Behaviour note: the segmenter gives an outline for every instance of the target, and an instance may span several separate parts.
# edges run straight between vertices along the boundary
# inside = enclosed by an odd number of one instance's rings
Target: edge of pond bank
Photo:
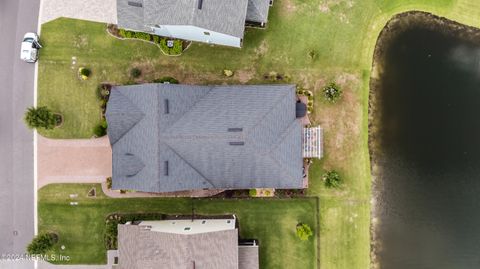
[[[414,27],[421,27],[428,30],[437,31],[444,34],[454,36],[471,42],[480,43],[480,29],[457,22],[428,12],[420,11],[407,11],[393,16],[382,29],[379,34],[374,48],[369,85],[368,102],[368,148],[370,159],[370,164],[372,188],[371,216],[370,227],[371,248],[370,250],[371,268],[376,269],[381,267],[377,256],[382,249],[382,243],[378,238],[379,228],[381,224],[382,214],[379,205],[380,200],[384,186],[381,180],[383,171],[381,163],[385,161],[381,138],[382,114],[381,109],[382,91],[382,82],[381,80],[385,63],[385,58],[387,49],[394,41],[396,37]]]

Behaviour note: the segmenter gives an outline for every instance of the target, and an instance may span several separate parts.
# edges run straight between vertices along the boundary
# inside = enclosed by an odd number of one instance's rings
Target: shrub
[[[172,77],[164,77],[162,78],[153,80],[154,83],[164,83],[168,82],[170,84],[178,84],[179,82],[178,80]]]
[[[53,129],[58,124],[58,120],[59,114],[58,116],[51,112],[47,107],[43,106],[37,108],[33,107],[28,108],[24,116],[24,120],[27,126],[31,129],[41,128],[48,129]]]
[[[296,233],[299,238],[303,241],[307,241],[313,234],[313,233],[309,225],[302,223],[298,223],[296,227]]]
[[[53,233],[41,233],[35,237],[27,247],[27,252],[32,255],[38,255],[45,254],[50,250],[52,249],[54,245],[58,242],[58,235],[57,235]]]
[[[80,67],[78,71],[80,76],[83,80],[87,80],[91,73],[91,70],[87,68],[83,67]]]
[[[97,88],[97,96],[100,100],[104,100],[108,99],[108,98],[110,94],[110,86],[106,84],[100,84]]]
[[[136,78],[140,77],[142,73],[140,69],[135,67],[130,70],[130,75],[132,78]]]
[[[147,33],[141,32],[136,32],[135,34],[135,38],[144,40],[149,41],[153,40],[152,39],[151,35]]]
[[[336,188],[340,186],[341,184],[341,178],[337,171],[332,170],[325,173],[322,178],[324,180],[326,187],[332,188],[330,187]]]
[[[342,92],[340,88],[333,82],[332,82],[323,89],[324,95],[327,100],[332,103],[335,103],[341,96]]]
[[[257,193],[256,189],[250,189],[249,192],[249,196],[252,197],[256,197]]]
[[[101,137],[106,135],[107,133],[107,129],[108,125],[106,121],[107,120],[102,120],[102,122],[95,126],[93,131],[95,136],[97,137]]]
[[[106,183],[107,189],[111,189],[112,187],[112,177],[108,177],[106,180]]]
[[[167,45],[167,40],[166,38],[162,38],[160,41],[160,46],[162,51],[167,54],[170,55],[180,55],[183,51],[183,41],[179,40],[173,40],[173,47],[171,48],[170,49]]]
[[[154,35],[153,36],[153,42],[157,44],[159,44],[161,39],[160,36]]]
[[[135,36],[135,32],[130,31],[126,30],[125,31],[125,38],[134,38]]]
[[[312,49],[312,50],[309,51],[308,55],[311,60],[316,60],[314,59],[318,56],[317,55],[316,51]]]
[[[119,29],[118,31],[118,35],[121,37],[125,38],[126,36],[126,30],[124,29]]]
[[[234,74],[235,73],[231,70],[225,69],[224,71],[223,69],[223,74],[227,77],[232,77]]]

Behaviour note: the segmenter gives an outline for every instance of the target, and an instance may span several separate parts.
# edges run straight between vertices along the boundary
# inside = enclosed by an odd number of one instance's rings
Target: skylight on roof
[[[242,146],[246,143],[242,141],[236,141],[234,142],[229,142],[229,145],[234,146]]]
[[[128,1],[128,5],[130,6],[137,7],[141,7],[139,8],[143,7],[143,4],[139,2],[132,1]]]
[[[228,128],[228,132],[242,132],[243,130],[243,128]]]

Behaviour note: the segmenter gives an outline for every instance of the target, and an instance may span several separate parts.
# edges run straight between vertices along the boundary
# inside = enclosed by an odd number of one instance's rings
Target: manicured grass
[[[169,214],[191,214],[193,205],[196,214],[236,214],[239,220],[241,238],[258,238],[260,245],[260,262],[262,268],[290,268],[294,269],[315,268],[317,259],[317,238],[316,234],[307,241],[302,241],[296,237],[295,230],[297,222],[303,222],[309,224],[317,232],[317,202],[316,198],[298,199],[245,199],[241,200],[205,199],[167,199],[155,198],[139,199],[135,198],[127,199],[111,199],[101,193],[95,198],[87,198],[87,192],[93,187],[102,190],[99,184],[58,184],[44,187],[39,192],[39,231],[52,231],[58,233],[59,241],[53,253],[71,256],[72,264],[100,264],[106,262],[106,253],[103,242],[103,236],[105,225],[105,218],[108,214],[116,212],[157,212]],[[70,201],[78,201],[78,206],[70,206]],[[69,194],[78,194],[78,198],[70,199]],[[65,250],[60,250],[60,245],[65,245]]]
[[[165,57],[155,46],[139,41],[119,41],[107,35],[103,24],[64,19],[57,20],[43,25],[42,36],[45,46],[41,54],[39,73],[39,104],[47,105],[66,116],[63,127],[41,134],[53,137],[75,138],[92,136],[92,127],[99,121],[100,109],[94,95],[95,86],[101,81],[124,83],[128,81],[128,70],[133,66],[139,66],[144,74],[138,82],[150,81],[155,78],[166,76],[176,77],[182,83],[198,84],[231,83],[272,83],[263,77],[272,70],[286,76],[280,83],[295,83],[315,92],[315,112],[311,119],[325,129],[325,158],[312,167],[308,195],[319,197],[321,230],[319,234],[320,248],[320,267],[330,269],[370,268],[370,178],[368,148],[368,85],[371,72],[371,64],[375,43],[379,33],[386,23],[394,14],[411,10],[422,10],[475,26],[480,26],[480,2],[468,0],[357,0],[352,1],[290,0],[276,0],[272,9],[267,30],[248,29],[244,41],[244,48],[240,49],[194,44],[180,57]],[[334,105],[324,102],[319,93],[322,87],[333,80],[344,89],[343,99]],[[345,180],[344,186],[338,190],[325,189],[319,177],[325,169],[338,169]],[[93,74],[90,81],[80,83],[71,67],[71,56],[76,56],[81,64],[92,68]],[[236,72],[233,78],[222,77],[222,69],[230,69]],[[312,49],[318,55],[312,60],[308,55]],[[266,209],[275,204],[264,203]],[[277,233],[278,241],[285,235]]]

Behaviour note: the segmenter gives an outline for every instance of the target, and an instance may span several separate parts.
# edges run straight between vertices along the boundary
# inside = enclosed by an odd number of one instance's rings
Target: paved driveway
[[[105,181],[106,178],[112,176],[112,153],[110,144],[107,136],[97,139],[65,140],[49,139],[39,136],[37,149],[38,153],[38,189],[48,184],[55,183],[99,183]]]
[[[60,17],[64,17],[77,19],[116,24],[117,22],[117,15],[116,0],[42,0],[40,15],[40,23],[42,24]]]

